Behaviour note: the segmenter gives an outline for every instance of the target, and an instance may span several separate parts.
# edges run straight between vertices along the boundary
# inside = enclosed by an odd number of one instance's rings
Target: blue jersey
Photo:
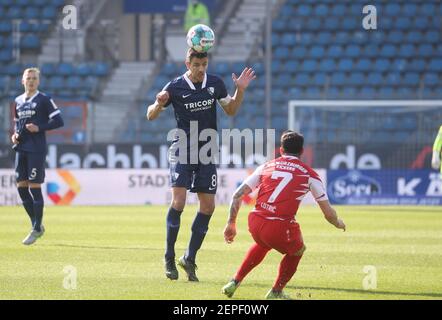
[[[19,143],[16,150],[37,153],[47,153],[47,148],[46,141],[45,130],[41,130],[36,133],[29,132],[26,128],[26,124],[32,123],[37,126],[43,128],[48,125],[49,120],[59,115],[60,111],[57,107],[52,99],[44,94],[37,91],[33,96],[27,99],[25,94],[18,96],[15,100],[15,130],[19,135]]]
[[[198,121],[198,134],[205,129],[212,129],[217,130],[217,101],[223,105],[227,104],[230,100],[226,87],[222,79],[214,75],[206,74],[202,83],[193,83],[185,74],[168,83],[163,90],[169,92],[169,99],[165,106],[166,107],[172,104],[177,122],[177,128],[184,130],[189,138],[190,130],[190,121]]]

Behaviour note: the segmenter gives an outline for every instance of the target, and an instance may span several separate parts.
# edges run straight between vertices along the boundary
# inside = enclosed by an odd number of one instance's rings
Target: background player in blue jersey
[[[23,205],[31,220],[32,226],[32,230],[22,242],[26,245],[31,245],[40,237],[44,234],[44,228],[42,224],[44,203],[41,187],[45,177],[45,163],[47,151],[45,132],[46,131],[62,127],[64,124],[59,110],[51,98],[38,91],[40,71],[36,68],[29,68],[24,71],[22,81],[25,91],[26,92],[15,99],[15,131],[11,138],[16,152],[15,168],[17,181],[18,192],[23,202]]]
[[[228,94],[225,84],[219,77],[206,73],[208,65],[208,58],[207,53],[199,53],[189,48],[185,62],[188,72],[168,83],[162,91],[157,94],[155,102],[147,108],[147,120],[155,120],[165,108],[172,104],[177,122],[177,127],[186,133],[187,144],[188,148],[187,161],[178,160],[180,148],[183,144],[179,137],[174,140],[170,149],[169,157],[172,192],[172,200],[167,217],[167,244],[165,259],[166,276],[173,281],[179,278],[175,263],[175,244],[180,226],[180,217],[185,207],[187,190],[197,193],[199,201],[199,209],[192,225],[192,234],[186,253],[178,260],[178,265],[184,269],[187,274],[189,281],[198,281],[195,271],[196,267],[195,261],[197,252],[200,248],[208,229],[209,222],[215,208],[215,196],[217,185],[217,171],[214,163],[204,164],[198,160],[196,163],[189,160],[201,146],[196,139],[198,145],[191,145],[190,136],[196,122],[198,126],[197,135],[204,129],[212,129],[217,130],[216,119],[217,110],[216,101],[220,104],[226,114],[232,117],[236,114],[243,100],[244,92],[252,80],[256,78],[254,70],[250,68],[245,68],[239,77],[232,73],[232,78],[236,86],[236,90],[233,98]]]

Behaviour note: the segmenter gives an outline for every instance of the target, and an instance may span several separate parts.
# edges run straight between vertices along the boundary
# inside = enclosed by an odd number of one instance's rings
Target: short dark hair
[[[282,133],[281,138],[281,146],[285,154],[299,155],[302,152],[304,143],[304,138],[302,134],[296,132],[291,130],[287,130]]]
[[[189,48],[187,52],[186,58],[187,59],[185,60],[190,62],[192,59],[193,58],[198,58],[200,59],[208,57],[208,53],[206,52],[198,52],[191,48]]]

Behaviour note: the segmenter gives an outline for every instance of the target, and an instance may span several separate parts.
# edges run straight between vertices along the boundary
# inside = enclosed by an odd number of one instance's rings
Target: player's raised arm
[[[251,68],[245,68],[242,72],[239,78],[233,72],[232,79],[236,86],[235,94],[232,98],[229,103],[223,106],[223,108],[227,115],[234,116],[237,112],[243,100],[245,91],[251,82],[256,78],[255,71]]]
[[[433,151],[431,164],[433,169],[438,170],[440,166],[441,162],[441,158],[440,160],[442,149],[442,125],[441,125],[439,130],[438,135],[437,135],[433,145]]]
[[[159,92],[156,97],[156,101],[151,105],[148,107],[146,116],[148,121],[149,120],[155,120],[163,110],[163,109],[169,100],[170,97],[168,92],[164,90],[160,92]]]

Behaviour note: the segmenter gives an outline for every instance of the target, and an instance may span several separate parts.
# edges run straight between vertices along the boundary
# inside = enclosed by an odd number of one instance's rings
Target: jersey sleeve
[[[228,93],[224,81],[221,79],[219,79],[219,84],[217,90],[217,97],[216,97],[219,103],[222,107],[224,107],[228,104],[229,104],[232,98]]]
[[[265,165],[260,165],[249,177],[248,176],[244,182],[244,184],[245,184],[251,188],[253,190],[257,188],[259,186],[260,182],[261,175]]]
[[[57,105],[56,105],[54,101],[51,97],[47,97],[46,108],[47,106],[48,118],[50,119],[54,118],[56,116],[61,114],[61,112]]]
[[[309,180],[308,185],[309,183],[309,188],[312,194],[316,201],[317,202],[329,200],[324,186],[322,182],[317,174],[310,176]]]
[[[172,101],[173,88],[171,86],[171,82],[168,82],[163,88],[161,91],[167,91],[169,94],[169,99],[165,105],[164,105],[163,109],[167,108],[171,103]]]

